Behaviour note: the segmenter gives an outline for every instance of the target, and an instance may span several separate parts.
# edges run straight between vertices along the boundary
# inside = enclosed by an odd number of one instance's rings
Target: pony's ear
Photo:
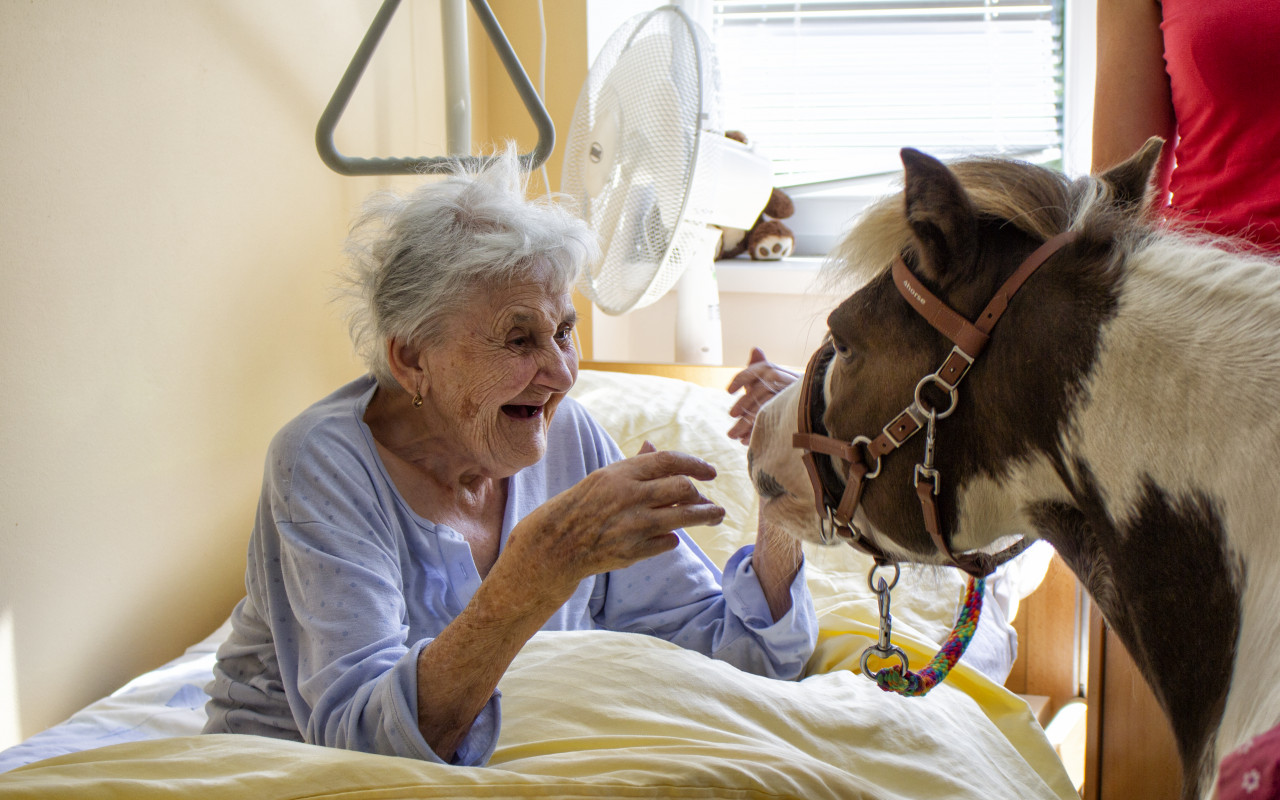
[[[1147,140],[1137,152],[1124,162],[1103,172],[1099,178],[1111,188],[1117,205],[1128,208],[1146,208],[1151,197],[1153,189],[1152,179],[1165,142],[1159,136],[1153,136]]]
[[[953,173],[940,161],[912,148],[905,148],[900,152],[905,169],[905,209],[907,221],[917,240],[920,250],[920,271],[937,282],[944,282],[945,276],[964,273],[977,261],[978,221],[971,200]]]

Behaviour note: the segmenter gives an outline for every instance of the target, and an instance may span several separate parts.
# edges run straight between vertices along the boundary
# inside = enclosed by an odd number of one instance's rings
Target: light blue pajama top
[[[459,533],[414,514],[395,488],[383,466],[363,416],[377,384],[369,375],[341,388],[288,423],[271,442],[246,571],[246,596],[232,613],[233,631],[218,652],[205,733],[236,732],[304,740],[311,743],[440,762],[417,728],[417,658],[421,649],[464,609],[481,582],[468,545]],[[760,675],[789,679],[799,676],[816,643],[817,622],[802,570],[791,586],[792,610],[775,624],[752,566],[750,545],[731,556],[722,574],[681,530],[681,544],[674,550],[623,569],[587,578],[544,626],[544,630],[606,629],[651,634]],[[546,457],[511,478],[500,540],[504,547],[512,526],[547,499],[571,487],[590,472],[624,457],[605,431],[571,398],[562,400],[549,427]],[[482,766],[492,756],[500,727],[500,692],[494,691],[451,763]]]

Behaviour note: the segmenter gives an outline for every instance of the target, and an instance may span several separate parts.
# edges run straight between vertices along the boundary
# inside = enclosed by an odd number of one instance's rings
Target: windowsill
[[[778,294],[787,295],[822,294],[814,285],[824,258],[815,256],[796,256],[777,261],[758,261],[742,258],[717,261],[715,265],[719,292],[724,293]]]

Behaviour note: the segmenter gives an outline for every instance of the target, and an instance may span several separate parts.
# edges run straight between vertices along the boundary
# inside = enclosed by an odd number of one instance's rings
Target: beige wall
[[[5,399],[0,420],[0,748],[48,726],[145,669],[157,666],[212,630],[242,595],[245,544],[253,521],[264,450],[276,429],[303,408],[357,373],[339,313],[328,301],[346,227],[361,198],[378,187],[411,179],[345,178],[328,171],[314,153],[315,123],[380,3],[376,0],[0,0],[0,391]],[[338,149],[349,155],[435,155],[445,152],[438,1],[412,0],[404,4],[338,131]],[[549,168],[552,185],[559,183],[559,155],[586,68],[585,0],[547,0],[548,102],[560,137]],[[534,132],[472,19],[475,146],[514,137],[527,151]],[[536,71],[538,38],[535,2],[494,0],[493,9],[529,70]],[[763,310],[725,308],[726,317],[759,320]]]
[[[581,85],[587,75],[586,0],[544,0],[543,7],[546,20],[547,54],[546,60],[545,101],[556,127],[556,147],[547,162],[547,174],[552,188],[558,191],[564,145]],[[536,130],[493,49],[485,44],[483,49],[487,82],[487,118],[476,126],[491,138],[512,137],[519,143],[523,153],[532,150],[537,141]],[[491,6],[536,88],[538,84],[540,37],[539,32],[538,3],[527,0],[490,0]],[[542,191],[541,181],[533,180],[530,189]]]
[[[380,180],[343,178],[323,167],[314,150],[315,123],[378,5],[377,0],[128,0],[6,2],[0,10],[0,392],[0,746],[51,724],[135,674],[169,659],[217,626],[243,592],[243,564],[266,444],[276,429],[302,408],[357,373],[340,316],[327,300],[351,210]],[[385,47],[338,131],[339,148],[351,155],[430,155],[444,151],[439,115],[439,15],[434,3],[417,0],[400,9]]]

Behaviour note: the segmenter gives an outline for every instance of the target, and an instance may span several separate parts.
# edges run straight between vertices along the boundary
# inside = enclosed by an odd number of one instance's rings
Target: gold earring
[[[412,400],[412,404],[414,408],[418,408],[422,407],[423,403],[423,399],[420,393],[415,393],[415,394]]]

